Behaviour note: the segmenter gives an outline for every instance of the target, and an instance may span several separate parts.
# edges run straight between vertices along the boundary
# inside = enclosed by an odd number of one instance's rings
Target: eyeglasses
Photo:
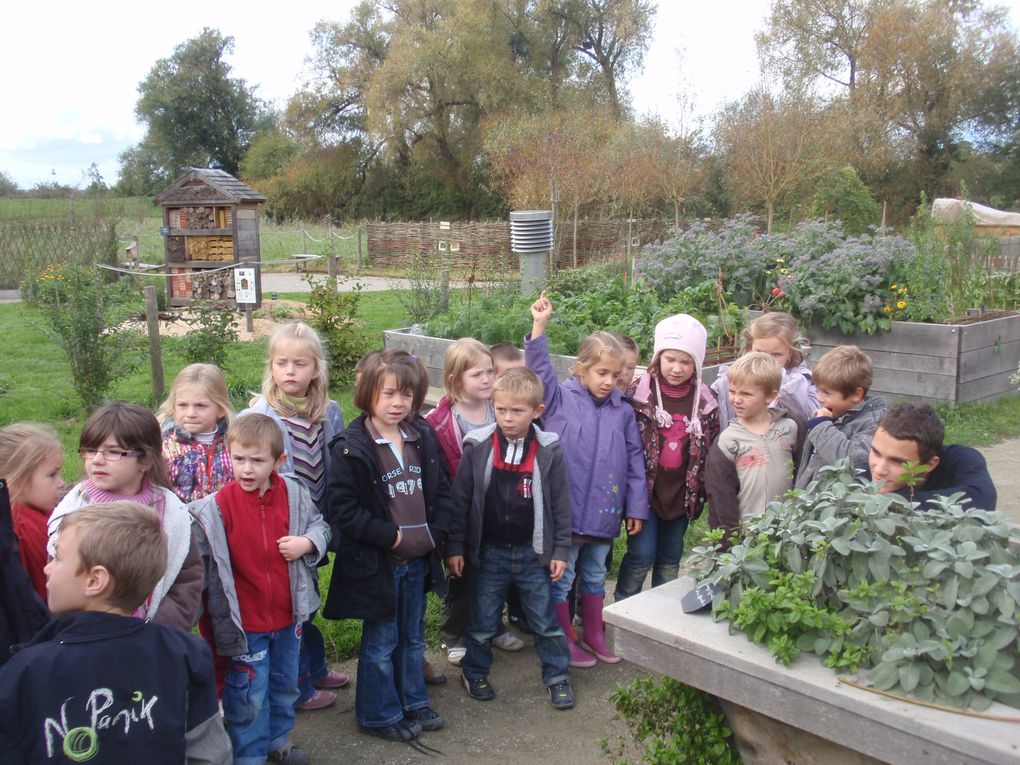
[[[86,460],[92,460],[96,457],[101,455],[104,460],[112,462],[119,461],[125,457],[140,457],[144,456],[144,452],[139,450],[104,449],[82,448],[78,450],[79,456]]]

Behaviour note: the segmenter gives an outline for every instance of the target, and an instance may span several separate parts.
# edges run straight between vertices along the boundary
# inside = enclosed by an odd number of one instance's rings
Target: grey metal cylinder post
[[[544,289],[546,281],[546,262],[553,245],[553,227],[551,211],[542,211],[515,211],[510,213],[511,235],[511,247],[513,252],[519,254],[519,259],[521,278],[521,295],[528,295]]]

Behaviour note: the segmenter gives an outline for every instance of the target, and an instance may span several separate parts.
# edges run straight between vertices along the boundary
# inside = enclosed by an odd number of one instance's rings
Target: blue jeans
[[[569,651],[564,635],[558,624],[552,601],[549,568],[541,564],[531,545],[504,547],[483,544],[480,551],[479,568],[473,572],[472,598],[466,635],[466,653],[461,663],[462,673],[471,680],[487,677],[492,664],[491,639],[497,635],[502,621],[503,604],[512,585],[516,586],[525,616],[534,633],[534,643],[541,663],[543,683],[548,686],[569,680]]]
[[[396,617],[391,620],[364,620],[358,661],[355,713],[358,724],[367,727],[384,727],[402,720],[406,712],[428,707],[429,700],[424,681],[424,639],[421,626],[425,605],[425,579],[427,572],[426,559],[420,558],[412,561],[396,564],[393,572],[396,597]]]
[[[297,698],[298,657],[301,643],[301,624],[292,624],[274,632],[246,632],[248,654],[231,657],[226,675],[222,699],[225,724],[234,749],[234,765],[263,765],[269,752],[282,748],[288,741],[296,716],[294,705]]]
[[[652,569],[652,588],[677,579],[680,560],[683,554],[685,536],[689,522],[686,515],[667,521],[661,519],[651,510],[639,533],[628,538],[628,549],[621,563],[615,595],[617,601],[640,592],[649,569]]]
[[[566,571],[559,581],[552,583],[552,595],[554,603],[565,602],[575,576],[579,577],[581,593],[603,595],[605,591],[606,559],[612,543],[588,543],[574,544],[571,549]]]

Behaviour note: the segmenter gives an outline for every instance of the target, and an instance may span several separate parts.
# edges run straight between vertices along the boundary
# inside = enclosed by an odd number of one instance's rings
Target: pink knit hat
[[[691,417],[687,430],[694,435],[701,435],[700,420],[698,416],[703,363],[706,351],[707,339],[707,330],[696,318],[686,314],[677,314],[664,319],[657,324],[654,333],[653,365],[664,350],[676,350],[687,353],[695,362],[694,385],[694,394]],[[657,404],[655,417],[661,426],[668,427],[673,419],[662,406],[658,385],[656,385]]]

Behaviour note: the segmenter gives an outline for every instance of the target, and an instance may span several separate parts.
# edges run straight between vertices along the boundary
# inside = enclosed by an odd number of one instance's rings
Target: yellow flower
[[[894,285],[891,285],[890,289],[894,291],[897,289],[897,285],[896,284],[892,284]]]
[[[899,300],[896,305],[898,310],[904,310],[907,305],[906,301],[904,300]]]
[[[889,313],[893,312],[892,311],[892,308],[889,306],[885,306],[884,308],[884,312]]]

